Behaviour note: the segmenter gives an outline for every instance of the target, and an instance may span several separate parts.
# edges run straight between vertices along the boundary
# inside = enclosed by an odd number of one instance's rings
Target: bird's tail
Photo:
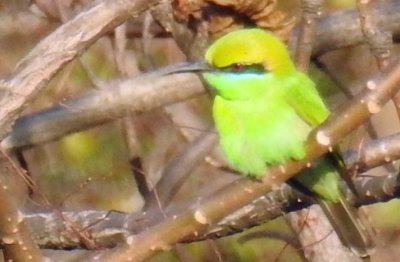
[[[317,197],[318,202],[331,224],[342,243],[350,249],[355,254],[362,258],[368,258],[373,251],[374,247],[374,242],[372,239],[370,232],[362,222],[358,216],[356,208],[349,203],[342,194],[337,202],[334,202]]]
[[[345,178],[348,174],[343,161],[337,156],[332,154],[322,157],[314,162],[313,167],[303,170],[300,174],[295,177],[295,180],[308,190],[314,193],[315,197],[341,241],[347,247],[360,257],[368,257],[372,252],[374,246],[374,242],[368,229],[362,222],[359,217],[356,208],[348,202],[343,193],[339,183],[339,176],[343,177],[348,184],[353,193],[357,194],[354,186],[350,178]]]

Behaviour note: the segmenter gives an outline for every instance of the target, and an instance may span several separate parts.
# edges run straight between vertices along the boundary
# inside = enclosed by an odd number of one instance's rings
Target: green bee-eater
[[[269,166],[284,164],[290,160],[299,160],[305,157],[305,142],[311,130],[325,120],[330,113],[317,91],[313,82],[304,74],[296,70],[283,43],[269,32],[259,29],[243,29],[229,33],[215,41],[208,49],[205,56],[206,61],[214,70],[203,72],[204,79],[217,91],[213,106],[213,115],[220,139],[220,144],[227,159],[233,166],[244,175],[261,178]],[[297,182],[315,194],[320,204],[343,243],[360,256],[367,256],[371,241],[368,234],[354,211],[354,207],[350,207],[343,196],[339,186],[339,176],[333,163],[328,157],[324,157],[315,162],[312,168],[307,169],[294,178]]]

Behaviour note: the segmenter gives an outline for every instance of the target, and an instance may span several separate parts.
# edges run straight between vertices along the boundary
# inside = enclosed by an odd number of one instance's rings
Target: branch
[[[371,0],[357,0],[357,8],[359,12],[361,26],[361,30],[364,36],[365,40],[369,46],[371,51],[375,57],[379,68],[382,69],[389,63],[389,58],[391,54],[393,44],[392,41],[392,35],[388,32],[380,29],[373,16],[371,10],[371,4],[374,2]]]
[[[91,90],[83,95],[59,105],[29,116],[22,117],[16,121],[13,132],[0,143],[2,147],[8,149],[27,146],[45,142],[59,138],[69,133],[91,127],[126,115],[132,112],[140,113],[146,111],[175,102],[181,101],[200,94],[204,93],[204,89],[198,77],[194,74],[164,75],[169,69],[164,69],[151,73],[142,75],[123,81],[113,81],[109,83],[109,88],[97,90]]]
[[[14,173],[15,167],[12,166],[12,163],[8,156],[2,150],[0,153],[0,228],[1,244],[3,249],[4,259],[5,261],[28,262],[26,261],[39,262],[44,260],[38,246],[34,241],[30,231],[27,229],[26,224],[23,220],[23,214],[19,211],[14,203],[13,193],[9,186],[8,181],[9,177],[15,175]]]
[[[203,233],[189,236],[180,242],[192,242],[206,239],[224,237],[264,223],[288,213],[303,209],[315,203],[313,199],[284,184],[277,190],[260,197],[247,205],[230,214],[217,223],[212,225]],[[159,222],[164,218],[158,215],[158,219],[154,219],[154,214],[159,212],[155,210],[128,214],[117,212],[87,210],[77,212],[69,211],[63,212],[63,216],[77,224],[92,225],[86,229],[91,231],[91,235],[100,246],[109,248],[114,247],[118,244],[125,241],[131,232],[139,233]],[[68,230],[62,217],[52,211],[51,213],[32,213],[24,215],[24,221],[34,234],[36,243],[43,248],[68,248],[85,247],[74,234],[65,234]],[[354,182],[360,193],[360,198],[347,198],[354,206],[360,206],[389,201],[400,197],[400,180],[397,174],[383,177],[361,177]],[[185,207],[174,207],[167,212],[169,217]]]
[[[161,3],[151,11],[151,13],[155,19],[161,24],[165,31],[169,32],[183,52],[187,55],[190,55],[190,48],[193,41],[194,35],[192,31],[185,25],[176,21],[173,16],[174,11],[172,5],[172,1],[164,1]]]
[[[315,36],[313,46],[313,56],[316,57],[328,51],[362,43],[364,39],[363,35],[360,29],[359,13],[353,9],[352,10],[348,10],[332,13],[320,19],[315,29]],[[377,3],[371,6],[371,14],[374,18],[376,23],[380,25],[380,29],[391,33],[395,36],[400,34],[400,2],[395,1],[393,2]],[[297,36],[295,31],[290,41],[294,41]]]
[[[65,227],[65,222],[61,217],[65,217],[77,224],[88,225],[94,225],[87,228],[96,242],[103,247],[112,247],[124,241],[130,232],[138,233],[149,227],[161,222],[163,218],[156,207],[143,212],[128,214],[117,212],[95,211],[63,212],[63,216],[53,213],[40,213],[26,214],[24,220],[34,234],[36,243],[45,248],[68,248],[85,247],[74,234],[64,234],[70,230]],[[314,203],[313,199],[283,184],[278,190],[262,196],[226,217],[216,224],[211,225],[207,232],[186,238],[186,242],[198,241],[204,239],[224,236],[239,232],[280,216],[286,212],[296,211]],[[350,150],[343,154],[350,169],[362,172],[400,157],[400,133],[368,142],[358,152]],[[353,194],[348,194],[347,199],[356,206],[360,206],[387,201],[400,196],[400,181],[398,175],[391,175],[379,177],[359,177],[355,182],[359,197],[355,200]],[[177,207],[172,207],[166,210],[168,216],[172,216],[177,212]],[[201,153],[197,154],[198,158],[204,157],[207,152],[200,147]],[[206,136],[203,142],[193,142],[203,144],[209,143],[210,137]],[[193,157],[182,154],[180,155],[189,158],[185,162]],[[175,165],[171,161],[171,168]],[[189,163],[179,164],[185,166]],[[184,210],[181,206],[178,210]]]
[[[314,30],[316,25],[317,19],[322,13],[322,7],[325,0],[301,0],[302,7],[302,14],[296,48],[295,61],[296,66],[299,70],[303,72],[307,72],[308,70],[310,59],[312,52],[312,44],[314,41]]]
[[[106,1],[96,1],[70,21],[60,27],[47,37],[40,42],[19,64],[12,75],[0,82],[0,104],[2,105],[0,109],[0,139],[4,138],[13,122],[23,110],[29,101],[33,100],[45,85],[52,77],[59,70],[68,62],[77,56],[104,33],[122,22],[130,15],[136,15],[150,6],[156,4],[157,0],[146,1],[108,0]]]
[[[161,175],[161,178],[150,196],[146,201],[144,209],[145,210],[157,209],[157,207],[163,208],[167,207],[173,197],[178,191],[187,177],[195,167],[197,167],[200,163],[204,161],[205,156],[214,148],[217,140],[217,136],[214,132],[210,133],[206,132],[187,145],[181,153],[174,157],[164,169]]]

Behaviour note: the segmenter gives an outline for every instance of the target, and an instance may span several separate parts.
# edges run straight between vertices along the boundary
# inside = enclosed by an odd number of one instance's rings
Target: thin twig
[[[114,57],[116,66],[120,76],[125,77],[129,74],[128,73],[125,64],[125,55],[126,50],[127,38],[126,34],[127,26],[126,22],[114,29],[115,36],[114,41]]]
[[[359,13],[362,33],[363,33],[364,37],[377,61],[378,68],[382,69],[388,65],[393,45],[392,40],[392,35],[388,32],[379,27],[371,11],[373,0],[357,0],[357,8]]]
[[[172,198],[178,191],[184,181],[194,168],[199,165],[200,162],[203,161],[207,153],[213,149],[217,139],[217,136],[213,133],[204,133],[191,143],[189,143],[181,153],[174,157],[171,161],[165,168],[161,177],[161,179],[153,190],[156,190],[158,199],[155,197],[150,197],[147,201],[144,210],[154,209],[155,206],[160,204],[159,201],[161,201],[161,206],[166,207]]]

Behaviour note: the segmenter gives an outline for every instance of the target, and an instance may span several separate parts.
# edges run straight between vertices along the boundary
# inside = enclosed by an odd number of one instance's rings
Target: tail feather
[[[295,180],[310,191],[314,193],[315,197],[342,243],[350,249],[353,253],[362,258],[368,258],[374,248],[374,242],[368,230],[358,216],[356,208],[348,202],[343,193],[339,183],[339,176],[341,176],[354,194],[358,195],[350,176],[348,176],[347,170],[338,150],[334,150],[333,152],[315,161],[312,168],[306,169],[296,176]]]
[[[334,203],[334,202],[317,197],[318,202],[334,229],[342,243],[346,246],[354,253],[360,257],[364,258],[368,257],[374,251],[374,241],[373,241],[369,231],[360,220],[356,208],[350,205],[343,195],[341,195],[338,202]]]
[[[335,168],[339,175],[343,180],[346,184],[347,186],[355,196],[359,196],[351,176],[348,170],[347,169],[346,165],[339,148],[338,146],[333,147],[333,151],[325,155],[327,156],[324,158],[328,160],[326,161],[331,161],[332,165],[336,167]]]

